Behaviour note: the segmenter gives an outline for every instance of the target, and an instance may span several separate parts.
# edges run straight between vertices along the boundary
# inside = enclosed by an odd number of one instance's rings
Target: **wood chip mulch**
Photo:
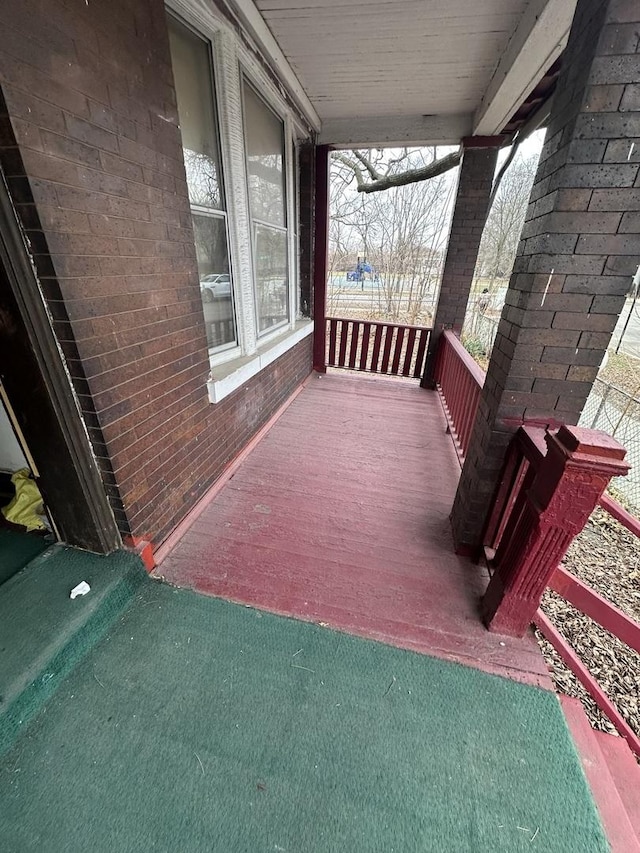
[[[634,619],[640,623],[640,540],[598,507],[583,531],[572,545],[564,561],[566,568]],[[640,655],[622,643],[555,593],[546,591],[541,607],[573,647],[636,733],[640,736]],[[615,730],[550,645],[536,632],[557,691],[580,699],[594,728],[614,734]]]

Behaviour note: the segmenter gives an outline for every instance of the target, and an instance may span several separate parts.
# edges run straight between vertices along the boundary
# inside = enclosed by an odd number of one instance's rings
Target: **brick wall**
[[[481,239],[488,212],[489,201],[499,148],[466,148],[461,165],[455,205],[451,226],[437,309],[429,344],[425,374],[423,385],[432,388],[436,354],[441,332],[450,328],[458,333],[462,330]]]
[[[525,421],[577,423],[616,324],[640,258],[640,56],[640,5],[632,0],[579,0],[567,50],[564,56],[546,139],[531,196],[523,233],[493,351],[477,419],[452,516],[454,534],[459,545],[476,544],[509,440],[517,426]]]
[[[209,368],[164,11],[162,0],[93,0],[88,4],[71,0],[6,0],[1,5],[0,83],[9,118],[0,137],[0,158],[29,237],[42,286],[70,370],[120,529],[161,541],[220,472],[224,466],[310,370],[309,341],[304,342],[219,405],[209,405],[205,383]]]
[[[214,406],[208,403],[188,408],[180,403],[164,408],[160,405],[160,424],[146,423],[149,432],[141,440],[139,447],[129,445],[117,456],[124,461],[115,472],[125,500],[130,524],[136,533],[149,535],[157,543],[161,542],[257,431],[310,373],[312,337],[308,337],[239,389]],[[165,431],[179,437],[167,442],[164,438]],[[116,453],[119,441],[115,438]]]

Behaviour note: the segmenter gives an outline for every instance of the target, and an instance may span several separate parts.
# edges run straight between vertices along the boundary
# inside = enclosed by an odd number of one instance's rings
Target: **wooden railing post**
[[[547,433],[545,437],[548,447],[547,453],[521,505],[518,515],[503,538],[496,555],[496,570],[490,582],[482,603],[482,616],[489,630],[502,634],[519,637],[524,635],[538,608],[543,593],[554,571],[575,537],[583,528],[612,477],[626,474],[630,466],[624,461],[625,449],[612,438],[599,431],[563,425],[556,434]]]
[[[329,147],[325,145],[316,147],[315,194],[315,226],[314,249],[313,296],[314,339],[313,350],[313,369],[318,372],[326,373],[326,295],[328,268],[329,201]]]

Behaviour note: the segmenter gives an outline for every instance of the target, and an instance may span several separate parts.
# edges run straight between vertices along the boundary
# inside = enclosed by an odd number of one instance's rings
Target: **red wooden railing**
[[[427,327],[411,326],[380,322],[327,317],[326,363],[327,367],[336,367],[387,375],[420,378],[423,374],[428,342],[431,329]]]
[[[500,564],[508,551],[511,539],[519,534],[523,515],[527,510],[527,495],[532,488],[547,456],[547,443],[544,429],[523,427],[515,435],[508,452],[495,502],[485,534],[485,551],[490,567],[496,572],[500,572]],[[635,651],[640,653],[640,625],[578,578],[559,565],[553,570],[547,586]],[[560,656],[635,753],[640,758],[640,738],[633,730],[571,646],[541,609],[537,609],[533,617],[534,623]],[[608,495],[602,494],[597,500],[597,504],[614,517],[632,533],[640,537],[640,522]]]
[[[455,333],[451,331],[444,331],[441,336],[438,348],[434,377],[457,453],[462,464],[466,455],[485,377],[484,372],[468,353]]]

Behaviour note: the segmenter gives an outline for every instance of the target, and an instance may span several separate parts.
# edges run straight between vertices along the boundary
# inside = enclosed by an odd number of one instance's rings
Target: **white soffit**
[[[499,133],[544,73],[558,57],[566,45],[576,5],[576,0],[530,0],[521,19],[504,52],[485,92],[474,118],[474,135],[490,135]]]
[[[320,141],[339,146],[388,144],[455,143],[465,134],[491,135],[498,133],[564,46],[576,0],[400,0],[254,0],[231,0],[232,4],[252,26],[252,33],[258,33],[260,20],[322,122]]]
[[[262,50],[274,70],[300,108],[314,130],[319,130],[320,124],[320,119],[303,86],[289,63],[276,39],[252,0],[228,0],[228,4]]]

